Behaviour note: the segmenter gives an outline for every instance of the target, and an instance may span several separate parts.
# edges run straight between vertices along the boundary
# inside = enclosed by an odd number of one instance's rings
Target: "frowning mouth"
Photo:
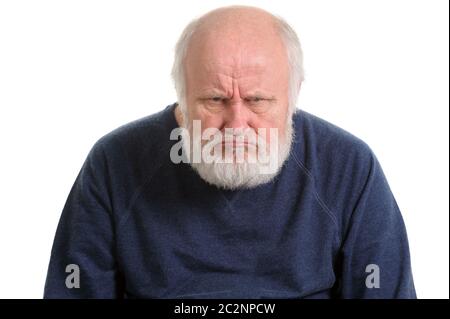
[[[239,141],[233,140],[235,141],[222,141],[222,146],[227,147],[241,148],[244,147],[254,147],[258,146],[254,143],[250,143],[247,141]]]
[[[181,162],[185,163],[200,164],[229,164],[230,158],[234,164],[258,164],[259,173],[264,174],[271,174],[277,169],[279,153],[278,144],[278,128],[270,128],[268,132],[265,128],[258,128],[257,132],[250,131],[248,134],[242,134],[241,130],[232,131],[231,133],[227,131],[223,132],[215,128],[207,128],[202,131],[201,120],[193,120],[192,129],[181,127],[175,128],[170,135],[170,140],[179,140],[171,147],[170,154],[171,160],[177,164]]]

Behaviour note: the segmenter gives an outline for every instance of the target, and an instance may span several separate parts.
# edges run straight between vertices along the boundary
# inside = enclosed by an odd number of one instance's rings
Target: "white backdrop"
[[[171,80],[169,76],[175,42],[183,27],[193,18],[218,6],[236,4],[235,1],[25,1],[0,1],[0,298],[41,298],[54,234],[67,195],[89,150],[97,139],[118,126],[157,111],[176,100]],[[449,292],[449,220],[449,94],[449,9],[447,0],[375,0],[242,1],[238,3],[256,5],[283,16],[297,30],[304,49],[306,76],[298,106],[351,132],[368,143],[379,159],[405,219],[410,242],[416,289],[419,298],[449,298]]]

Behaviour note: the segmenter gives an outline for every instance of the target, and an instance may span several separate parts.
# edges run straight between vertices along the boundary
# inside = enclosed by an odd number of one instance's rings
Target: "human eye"
[[[260,97],[255,97],[251,98],[251,101],[256,103],[261,101],[266,100],[264,98]]]
[[[226,97],[217,94],[213,94],[209,95],[209,94],[200,98],[201,102],[206,109],[210,111],[217,112],[218,112],[224,108],[226,103]]]
[[[253,96],[245,98],[246,102],[250,103],[251,104],[257,104],[261,102],[266,101],[267,99],[261,96]]]
[[[260,109],[268,105],[267,100],[268,102],[268,99],[261,96],[254,96],[250,97],[244,98],[248,106],[255,109]]]
[[[220,96],[214,96],[207,98],[212,102],[216,103],[220,103],[224,101],[224,98]]]
[[[245,100],[248,106],[253,112],[258,113],[263,113],[267,111],[273,103],[274,99],[265,96],[259,95],[253,95],[255,96],[250,96],[245,98]]]

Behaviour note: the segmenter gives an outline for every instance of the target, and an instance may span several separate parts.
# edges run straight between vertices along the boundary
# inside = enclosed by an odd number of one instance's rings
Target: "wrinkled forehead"
[[[202,30],[194,36],[189,45],[186,56],[185,63],[185,67],[188,77],[199,75],[205,76],[205,73],[218,72],[237,78],[248,75],[266,74],[269,76],[276,76],[276,74],[287,70],[287,54],[285,46],[279,35],[273,29],[266,27],[267,31],[253,29],[240,32],[241,27],[213,30]]]

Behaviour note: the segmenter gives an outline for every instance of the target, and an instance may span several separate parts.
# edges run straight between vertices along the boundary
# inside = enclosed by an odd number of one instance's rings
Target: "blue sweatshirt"
[[[177,142],[169,139],[170,131],[178,126],[173,113],[176,103],[158,113],[123,126],[101,138],[91,150],[72,188],[62,213],[54,240],[44,293],[44,298],[415,298],[407,236],[402,216],[377,159],[367,144],[339,127],[299,109],[294,116],[295,136],[291,153],[280,173],[273,181],[252,189],[231,191],[209,185],[186,163],[173,164],[169,155],[171,146]]]

